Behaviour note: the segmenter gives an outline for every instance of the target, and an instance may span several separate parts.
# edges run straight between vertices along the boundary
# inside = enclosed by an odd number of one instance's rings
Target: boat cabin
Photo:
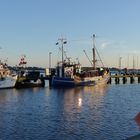
[[[10,71],[7,67],[5,63],[5,66],[2,62],[0,65],[0,78],[2,78],[8,75],[10,75],[11,72]]]

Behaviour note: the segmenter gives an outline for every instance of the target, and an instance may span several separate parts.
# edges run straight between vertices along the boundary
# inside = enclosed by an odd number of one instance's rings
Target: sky
[[[77,58],[83,66],[91,66],[86,56],[83,51],[84,49],[89,57],[92,61],[92,48],[93,44],[92,37],[94,33],[96,36],[96,47],[105,66],[110,67],[118,67],[120,66],[119,62],[121,61],[121,66],[122,68],[126,67],[130,68],[134,67],[136,68],[140,68],[140,25],[140,7],[139,9],[140,1],[138,0],[0,0],[0,59],[3,61],[7,59],[8,65],[14,66],[19,64],[20,58],[22,55],[26,55],[27,66],[37,66],[46,68],[49,67],[49,54],[51,51],[51,66],[54,67],[59,59],[61,59],[61,54],[60,50],[61,44],[57,45],[56,44],[59,40],[57,39],[63,38],[67,40],[67,44],[64,44],[64,50],[69,58],[70,57],[75,62]]]

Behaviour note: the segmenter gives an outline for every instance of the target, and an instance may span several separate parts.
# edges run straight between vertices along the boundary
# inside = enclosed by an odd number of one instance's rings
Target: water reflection
[[[5,90],[1,90],[0,97],[0,137],[5,140],[8,139],[12,140],[21,139],[43,139],[41,140],[50,139],[65,139],[65,138],[69,140],[74,139],[80,140],[89,139],[100,140],[98,139],[111,140],[115,140],[122,139],[127,136],[131,136],[135,133],[137,133],[137,128],[134,122],[133,118],[134,114],[139,111],[140,105],[139,99],[140,97],[140,90],[139,85],[131,86],[131,88],[126,85],[109,86],[105,85],[100,85],[92,87],[80,87],[68,89],[40,88],[22,89],[18,90],[14,89]]]
[[[55,101],[55,103],[58,108],[55,109],[57,109],[56,111],[57,111],[59,107],[59,109],[61,109],[61,113],[62,111],[64,115],[68,113],[71,113],[67,116],[70,116],[74,114],[74,112],[81,113],[85,113],[85,110],[93,110],[94,117],[95,115],[95,114],[99,113],[99,110],[96,110],[99,108],[103,106],[104,106],[103,98],[106,94],[107,86],[96,86],[94,87],[81,87],[69,89],[52,89],[52,92],[56,94],[53,94],[53,104]]]
[[[105,95],[107,91],[107,86],[101,85],[100,86],[90,87],[80,87],[68,89],[52,89],[52,92],[57,94],[54,95],[57,97],[53,97],[55,101],[56,105],[57,103],[60,108],[60,105],[62,105],[64,109],[64,111],[69,112],[74,109],[80,110],[79,109],[79,107],[85,106],[87,105],[92,108],[93,108],[95,105],[97,109],[98,104],[100,107],[102,103],[103,105],[103,98]]]
[[[82,98],[79,98],[78,101],[78,106],[81,107],[82,105]]]
[[[89,131],[89,136],[93,137],[92,135],[96,134],[97,133],[95,128],[100,126],[100,124],[103,114],[102,116],[102,111],[104,108],[104,97],[106,93],[108,87],[107,86],[103,86],[99,85],[101,86],[89,87],[80,87],[68,89],[51,89],[51,91],[48,102],[52,105],[48,105],[51,112],[47,112],[50,120],[51,117],[51,123],[54,124],[59,121],[59,126],[58,124],[53,126],[53,129],[58,130],[60,135],[64,135],[64,136],[69,135],[67,133],[72,133],[70,134],[76,138],[74,139],[79,139],[79,135],[81,140],[82,137],[81,134],[85,132],[83,131]],[[64,132],[68,132],[65,134],[64,133]],[[87,137],[86,135],[85,138]]]

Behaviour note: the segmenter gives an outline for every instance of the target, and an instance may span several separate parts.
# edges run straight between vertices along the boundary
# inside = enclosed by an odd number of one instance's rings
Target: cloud
[[[122,48],[120,49],[125,48],[123,49],[127,48],[127,44],[126,41],[122,41],[110,40],[101,40],[101,41],[100,45],[102,49],[107,49],[105,48],[112,49],[117,49],[120,48],[118,49]]]
[[[140,50],[131,50],[127,53],[132,54],[140,54]]]
[[[101,43],[101,48],[104,49],[108,47],[109,47],[110,43],[106,41]]]

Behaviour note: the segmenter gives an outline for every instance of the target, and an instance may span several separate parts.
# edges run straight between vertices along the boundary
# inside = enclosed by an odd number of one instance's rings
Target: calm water
[[[139,129],[134,119],[136,115],[140,110],[140,84],[133,84],[117,85],[113,84],[106,86],[101,86],[80,88],[66,89],[58,89],[40,88],[22,89],[18,90],[16,89],[0,90],[0,140],[122,140],[135,135],[139,134]]]

